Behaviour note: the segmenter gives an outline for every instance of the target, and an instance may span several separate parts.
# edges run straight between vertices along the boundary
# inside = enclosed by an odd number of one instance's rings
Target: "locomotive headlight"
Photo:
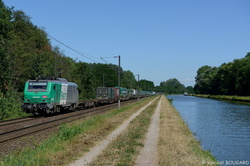
[[[47,98],[49,96],[43,95],[42,98]]]

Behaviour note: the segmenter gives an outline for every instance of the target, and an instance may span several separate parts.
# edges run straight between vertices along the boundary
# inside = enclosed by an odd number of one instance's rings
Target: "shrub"
[[[6,96],[0,95],[4,97],[0,97],[0,120],[4,120],[8,119],[21,117],[27,115],[22,111],[21,107],[22,101],[21,102],[22,95],[20,93],[14,92],[9,92],[5,95]]]

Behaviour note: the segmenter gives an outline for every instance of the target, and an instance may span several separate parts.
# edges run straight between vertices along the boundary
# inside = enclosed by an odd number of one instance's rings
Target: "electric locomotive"
[[[75,110],[77,109],[79,104],[78,97],[78,85],[72,82],[68,82],[65,78],[49,77],[40,76],[35,80],[29,80],[25,83],[24,94],[24,99],[22,107],[27,113],[38,114],[47,114],[51,113],[60,112],[67,109],[70,110]]]

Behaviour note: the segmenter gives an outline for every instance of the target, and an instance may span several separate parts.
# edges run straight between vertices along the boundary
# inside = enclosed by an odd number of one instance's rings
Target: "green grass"
[[[159,165],[165,166],[166,165],[187,165],[185,166],[193,165],[197,166],[204,165],[209,165],[211,162],[214,165],[218,165],[216,159],[212,156],[210,152],[203,150],[199,142],[195,138],[183,119],[181,117],[178,111],[173,107],[169,101],[165,98],[163,101],[161,109],[160,128],[160,135],[158,144],[159,152]]]
[[[144,140],[150,124],[152,116],[154,113],[160,98],[159,98],[155,101],[143,111],[133,120],[131,121],[129,126],[128,127],[125,132],[118,136],[106,150],[91,164],[92,166],[99,165],[112,165],[123,166],[134,165],[136,158],[139,153],[140,149],[144,146]]]
[[[146,99],[131,105],[125,106],[118,110],[117,109],[113,110],[101,115],[97,115],[93,117],[90,117],[84,120],[78,121],[74,123],[61,125],[58,132],[48,139],[44,141],[35,148],[27,148],[21,151],[16,152],[5,157],[1,157],[0,162],[0,166],[33,166],[40,165],[38,166],[49,165],[63,165],[68,164],[69,160],[72,159],[70,156],[78,156],[82,154],[74,154],[74,149],[73,147],[72,152],[68,152],[67,149],[78,137],[84,134],[89,132],[93,135],[94,132],[98,133],[98,131],[100,136],[94,135],[92,139],[98,137],[98,139],[102,139],[118,126],[123,121],[118,119],[120,122],[111,123],[112,119],[120,116],[123,120],[129,116],[129,112],[132,108],[136,108],[141,107],[147,102],[152,99]],[[58,161],[57,156],[63,156],[59,159],[63,161]],[[89,143],[89,147],[94,143]],[[88,151],[87,147],[84,151]],[[63,154],[65,153],[71,153],[69,154]],[[84,141],[82,141],[84,145]]]
[[[197,95],[193,95],[197,97],[209,98],[221,100],[228,100],[233,101],[246,102],[250,102],[250,96],[238,96],[222,95],[210,95],[196,94]]]

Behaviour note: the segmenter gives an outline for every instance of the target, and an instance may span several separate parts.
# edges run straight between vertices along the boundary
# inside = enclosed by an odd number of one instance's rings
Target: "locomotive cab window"
[[[28,91],[38,91],[43,92],[47,91],[47,82],[29,82]]]

